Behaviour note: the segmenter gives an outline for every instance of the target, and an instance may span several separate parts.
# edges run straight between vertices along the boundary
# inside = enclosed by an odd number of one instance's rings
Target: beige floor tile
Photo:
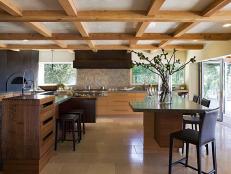
[[[59,143],[58,150],[47,165],[42,172],[42,174],[122,174],[166,174],[168,169],[168,149],[159,148],[155,143],[153,146],[144,146],[143,142],[142,117],[122,118],[99,118],[96,124],[86,124],[86,135],[84,135],[81,143],[76,145],[76,152],[72,151],[72,142]],[[230,161],[231,163],[231,128],[230,128],[218,123],[216,134],[217,138],[217,151],[218,173],[225,174],[230,174],[231,168]],[[173,166],[173,174],[195,174],[196,172],[181,165]],[[202,164],[205,171],[211,170],[211,149],[208,157],[203,150]],[[196,151],[194,146],[190,146],[189,164],[196,166]],[[176,160],[182,157],[181,153],[174,152],[174,159]]]

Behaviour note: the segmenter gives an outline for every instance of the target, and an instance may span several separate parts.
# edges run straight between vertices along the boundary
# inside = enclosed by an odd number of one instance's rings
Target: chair
[[[195,125],[195,129],[197,129],[197,124],[199,123],[199,119],[195,114],[193,115],[183,115],[183,126],[184,130],[186,128],[186,124],[191,124],[192,128],[193,130]],[[198,102],[200,98],[199,96],[195,95],[193,97],[193,102],[198,103]]]
[[[183,116],[183,129],[186,129],[186,124],[190,124],[192,125],[192,129],[198,130],[198,126],[200,122],[200,118],[195,115],[190,116],[186,115],[188,116]],[[201,105],[207,107],[211,106],[210,105],[210,100],[208,100],[204,98],[202,98],[201,101]],[[209,152],[208,145],[206,145],[206,153],[208,156]],[[199,98],[198,96],[198,98],[194,96],[193,99],[194,103],[196,100],[196,98],[198,102]],[[182,152],[183,154],[184,152],[184,147],[183,145]],[[195,128],[193,126],[194,124]]]
[[[215,132],[216,122],[218,114],[218,108],[217,110],[206,112],[205,113],[200,115],[199,131],[191,129],[186,129],[172,133],[170,135],[169,159],[169,168],[168,173],[171,174],[172,172],[172,166],[176,164],[181,164],[194,170],[198,171],[198,174],[206,173],[202,171],[201,166],[201,152],[202,146],[203,146],[211,142],[212,146],[213,169],[213,170],[208,173],[217,173],[216,152],[216,145]],[[175,162],[172,162],[172,154],[174,139],[182,140],[182,141],[186,142],[186,157],[183,158]],[[189,165],[188,164],[189,143],[190,144],[196,145],[197,153],[197,168]]]
[[[84,114],[84,110],[82,109],[72,109],[72,110],[67,112],[66,114],[73,114],[81,116],[80,117],[80,118],[82,125],[82,131],[84,135],[85,133],[85,125]]]
[[[72,114],[64,114],[60,116],[62,117],[56,119],[56,126],[55,143],[55,150],[57,150],[58,136],[59,125],[60,127],[61,125],[62,133],[62,141],[72,141],[73,143],[73,151],[75,151],[75,147],[76,141],[80,142],[81,129],[81,125],[80,118],[78,115]],[[66,140],[66,133],[68,132],[72,134],[72,139],[70,140]],[[75,134],[75,132],[78,132],[78,139],[76,139]],[[75,130],[75,123],[77,123],[77,130]]]

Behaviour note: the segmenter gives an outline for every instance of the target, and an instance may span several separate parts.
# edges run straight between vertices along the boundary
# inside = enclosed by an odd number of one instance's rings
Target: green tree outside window
[[[44,64],[44,83],[47,84],[57,84],[61,83],[66,84],[75,84],[76,78],[76,72],[74,68],[73,69],[72,64]]]

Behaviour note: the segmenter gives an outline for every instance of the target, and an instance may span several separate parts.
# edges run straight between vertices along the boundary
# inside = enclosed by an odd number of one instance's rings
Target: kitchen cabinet
[[[62,114],[63,114],[71,110],[72,109],[83,109],[84,111],[84,119],[85,123],[95,123],[96,121],[96,97],[72,97],[71,99],[59,105],[59,113]]]
[[[96,115],[99,116],[114,116],[133,115],[142,115],[142,113],[133,112],[129,104],[130,101],[142,100],[145,96],[145,92],[110,92],[109,91],[108,96],[102,96],[97,98],[96,107]]]
[[[52,156],[54,149],[55,111],[54,96],[36,95],[21,96],[3,99],[3,106],[2,129],[2,153],[4,161],[4,173],[9,174],[39,174],[40,172]]]

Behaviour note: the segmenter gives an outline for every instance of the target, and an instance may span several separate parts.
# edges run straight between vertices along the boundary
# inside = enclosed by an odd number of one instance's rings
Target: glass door
[[[227,62],[225,64],[225,89],[224,104],[224,112],[225,116],[230,117],[231,119],[231,106],[230,108],[231,104],[231,63]]]
[[[205,98],[211,100],[211,106],[218,106],[221,108],[218,120],[221,121],[223,120],[223,80],[224,82],[223,76],[224,78],[223,71],[223,60],[217,60],[215,61],[207,61],[202,63],[202,82],[201,86],[202,90],[202,98]]]

